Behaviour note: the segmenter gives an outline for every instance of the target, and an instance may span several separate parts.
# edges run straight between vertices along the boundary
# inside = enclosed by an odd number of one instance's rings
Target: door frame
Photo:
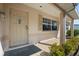
[[[9,39],[9,49],[8,50],[20,47],[27,45],[25,46],[29,45],[29,30],[28,26],[29,22],[29,12],[24,11],[14,8],[9,8],[9,38],[10,38],[11,30],[10,26],[11,28],[10,23],[11,25],[10,21],[11,23],[10,19],[11,21],[11,10],[13,9],[14,10],[18,10],[26,13],[27,15],[27,21],[26,19],[27,23],[27,34],[26,32],[27,36],[27,44],[25,44],[21,46],[13,47],[11,49],[11,44],[10,46],[11,42],[10,44],[11,40],[12,39]]]

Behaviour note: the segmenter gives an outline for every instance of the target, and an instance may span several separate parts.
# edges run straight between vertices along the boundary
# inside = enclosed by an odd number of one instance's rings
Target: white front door
[[[29,43],[28,42],[27,35],[27,30],[28,32],[27,27],[27,15],[29,15],[25,12],[13,9],[11,9],[10,22],[10,47],[15,46],[20,46],[21,45]]]

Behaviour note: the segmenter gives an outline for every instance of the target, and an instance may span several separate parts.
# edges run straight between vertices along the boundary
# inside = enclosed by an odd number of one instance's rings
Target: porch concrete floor
[[[54,38],[49,39],[40,41],[40,43],[34,44],[36,46],[42,50],[43,51],[40,51],[31,55],[32,56],[42,56],[40,55],[42,52],[46,52],[49,53],[50,52],[49,48],[51,44],[55,43],[59,44],[59,41],[61,40]]]
[[[49,44],[52,44],[57,42],[59,45],[59,40],[55,38],[51,38],[53,39],[50,39],[39,41],[42,43],[38,43],[36,44],[25,47],[13,50],[6,52],[5,52],[4,56],[42,56],[40,54],[43,52],[50,52],[49,47],[50,47]],[[40,44],[43,43],[45,44]]]

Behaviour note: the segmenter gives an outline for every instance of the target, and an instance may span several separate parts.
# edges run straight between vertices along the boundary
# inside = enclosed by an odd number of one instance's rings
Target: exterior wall
[[[15,9],[23,11],[28,12],[28,35],[29,43],[32,43],[30,44],[35,43],[36,43],[40,41],[41,40],[49,39],[50,38],[57,37],[57,31],[43,31],[39,29],[39,16],[40,14],[43,18],[44,17],[58,21],[59,19],[59,18],[54,16],[54,14],[52,15],[47,14],[37,10],[29,7],[25,5],[19,4],[4,4],[4,8],[6,9],[4,9],[6,14],[5,19],[5,29],[6,27],[4,37],[5,40],[4,45],[6,51],[9,47],[10,37],[9,39],[10,32],[9,34],[10,28],[9,27],[10,23],[9,25],[10,17],[10,9],[14,8]],[[55,11],[54,9],[53,12]]]
[[[35,43],[40,41],[41,40],[48,39],[54,37],[56,37],[57,33],[57,31],[43,31],[40,29],[38,28],[40,27],[39,24],[39,15],[42,15],[42,17],[51,18],[49,19],[54,19],[54,18],[47,15],[43,13],[35,12],[37,11],[33,11],[29,13],[29,37],[30,43]],[[32,14],[31,15],[31,13],[32,13]],[[41,24],[40,23],[40,25],[41,25]]]

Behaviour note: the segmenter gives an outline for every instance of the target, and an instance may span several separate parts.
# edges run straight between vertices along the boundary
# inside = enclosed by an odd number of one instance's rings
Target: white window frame
[[[52,29],[53,23],[52,25],[52,21],[55,21],[50,19],[45,18],[46,19],[51,21],[51,23],[50,24],[46,23],[45,24],[42,20],[42,30],[45,31],[57,31],[57,29],[55,30]],[[51,30],[43,30],[43,25],[50,25],[51,26]],[[44,21],[44,17],[43,19]]]

